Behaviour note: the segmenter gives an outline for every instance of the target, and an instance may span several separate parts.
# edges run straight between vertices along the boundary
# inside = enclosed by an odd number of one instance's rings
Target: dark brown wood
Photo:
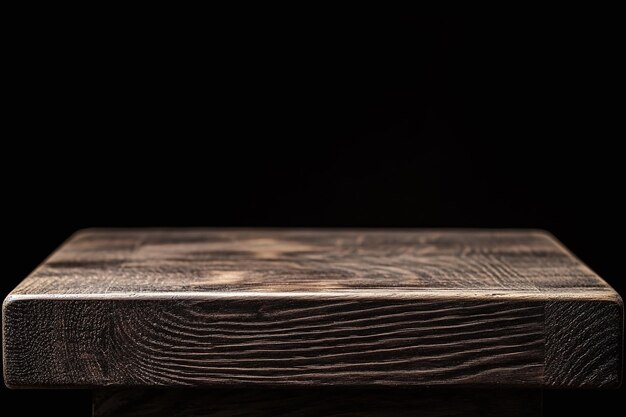
[[[311,389],[218,389],[214,390],[176,389],[161,390],[153,389],[112,389],[94,391],[94,417],[291,417],[395,417],[504,417],[533,417],[541,415],[542,391],[442,389],[403,390],[365,389],[358,390],[336,389],[331,390]]]
[[[8,363],[21,365],[9,369],[22,379],[31,378],[46,386],[139,385],[149,386],[235,384],[301,385],[306,384],[410,385],[469,384],[540,385],[543,377],[543,308],[541,303],[521,301],[429,300],[417,303],[411,300],[345,300],[267,298],[261,299],[231,298],[208,301],[138,300],[131,302],[116,300],[64,300],[60,301],[28,300],[11,305],[6,312],[24,335],[39,336],[44,328],[55,334],[52,344],[46,338],[18,337],[9,345],[8,356],[28,354]]]
[[[107,386],[376,385],[554,387],[615,387],[621,379],[623,305],[620,298],[608,285],[543,231],[233,230],[89,230],[78,233],[23,282],[5,300],[3,311],[5,382],[12,387],[103,387]]]

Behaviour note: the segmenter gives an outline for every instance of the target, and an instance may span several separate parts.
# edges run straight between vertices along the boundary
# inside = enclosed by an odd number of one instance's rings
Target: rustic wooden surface
[[[199,386],[234,385],[410,385],[550,387],[615,387],[621,380],[623,306],[618,294],[549,235],[538,231],[233,230],[168,230],[89,230],[78,233],[8,295],[3,310],[5,381],[11,387]]]
[[[412,390],[395,389],[391,390],[371,389],[352,390],[342,389],[325,390],[309,389],[292,389],[269,390],[235,389],[199,390],[195,389],[119,389],[99,390],[94,392],[93,417],[413,417],[535,417],[541,415],[541,391],[442,389]]]

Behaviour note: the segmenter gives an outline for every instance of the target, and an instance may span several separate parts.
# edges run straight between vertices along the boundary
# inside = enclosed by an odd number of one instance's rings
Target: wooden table
[[[3,311],[5,382],[11,388],[86,388],[94,390],[94,416],[103,416],[412,415],[535,415],[540,412],[541,389],[616,388],[621,382],[623,305],[618,294],[550,235],[541,231],[170,229],[88,230],[78,232],[29,276],[5,299]]]

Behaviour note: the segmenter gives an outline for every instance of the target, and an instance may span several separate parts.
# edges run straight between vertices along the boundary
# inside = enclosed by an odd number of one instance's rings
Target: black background
[[[502,19],[424,18],[358,23],[295,20],[282,27],[253,19],[173,25],[144,18],[123,22],[80,20],[71,24],[24,18],[9,38],[3,135],[2,198],[5,249],[2,290],[5,295],[75,229],[100,226],[510,227],[545,228],[553,233],[622,294],[623,156],[617,145],[624,139],[623,24],[608,16],[519,17]],[[2,406],[20,405],[27,416],[43,410],[88,410],[90,398],[85,391],[3,391]],[[622,391],[548,392],[545,398],[546,414],[584,412],[591,404],[602,416],[621,404]]]

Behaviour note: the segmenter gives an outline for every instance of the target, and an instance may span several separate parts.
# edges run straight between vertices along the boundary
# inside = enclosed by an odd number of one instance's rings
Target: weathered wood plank
[[[550,387],[614,387],[621,381],[623,305],[617,293],[548,234],[534,231],[499,231],[235,230],[169,230],[89,230],[76,235],[23,282],[5,300],[3,311],[5,382],[12,387],[187,386],[244,385],[458,385]]]
[[[94,417],[260,417],[264,416],[289,417],[334,417],[388,417],[392,416],[415,417],[533,417],[541,415],[541,391],[448,389],[406,390],[362,389],[358,390],[342,389],[325,390],[324,389],[224,389],[200,390],[170,389],[166,390],[150,389],[119,389],[99,390],[94,393]]]

